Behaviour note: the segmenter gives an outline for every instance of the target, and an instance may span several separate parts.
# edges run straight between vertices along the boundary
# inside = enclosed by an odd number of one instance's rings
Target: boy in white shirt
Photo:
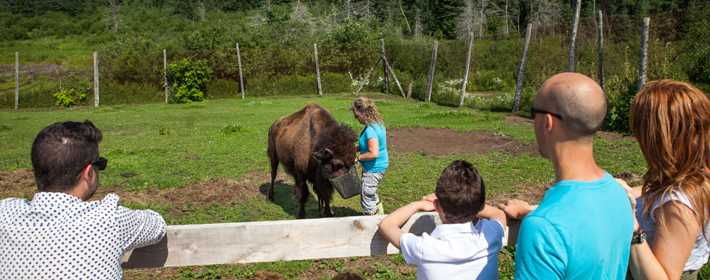
[[[494,207],[485,204],[485,188],[483,180],[476,169],[469,162],[458,160],[448,166],[442,173],[437,183],[435,193],[398,209],[383,219],[379,225],[379,232],[396,247],[400,249],[405,261],[409,264],[417,266],[417,279],[442,279],[446,280],[463,279],[498,279],[498,253],[503,246],[504,230],[506,223],[506,216],[504,212]],[[402,232],[401,227],[417,211],[435,211],[439,214],[443,224],[437,226],[430,236],[426,232],[421,236]]]

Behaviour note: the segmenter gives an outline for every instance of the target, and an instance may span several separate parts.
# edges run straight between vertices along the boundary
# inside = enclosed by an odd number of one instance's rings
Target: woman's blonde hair
[[[675,189],[684,192],[690,200],[701,228],[708,222],[710,203],[710,179],[707,175],[710,171],[710,101],[703,92],[687,83],[670,80],[660,80],[647,83],[636,95],[631,108],[631,129],[639,144],[648,166],[648,170],[644,177],[643,194],[644,206],[642,210],[644,215],[655,215],[661,227],[666,223],[663,212],[649,213],[654,202]]]
[[[359,97],[353,101],[352,106],[352,110],[362,118],[367,123],[382,123],[383,120],[376,106],[374,101],[366,97]]]

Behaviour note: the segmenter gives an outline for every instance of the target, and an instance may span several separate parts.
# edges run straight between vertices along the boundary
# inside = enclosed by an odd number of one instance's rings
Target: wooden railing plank
[[[134,250],[123,255],[124,268],[170,267],[223,264],[246,263],[370,256],[397,254],[398,250],[382,238],[377,232],[377,226],[384,215],[331,218],[215,224],[183,225],[168,226],[166,237],[158,244]],[[416,213],[402,229],[416,234],[431,233],[439,219],[435,213]]]

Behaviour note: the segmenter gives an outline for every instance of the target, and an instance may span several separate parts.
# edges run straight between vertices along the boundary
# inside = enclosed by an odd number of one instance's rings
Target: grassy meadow
[[[357,132],[362,128],[348,111],[353,95],[333,95],[324,97],[285,97],[234,99],[215,99],[200,103],[176,105],[171,104],[123,105],[89,108],[0,111],[0,177],[17,177],[21,185],[0,190],[0,197],[17,196],[31,197],[33,190],[31,174],[30,149],[33,138],[40,129],[56,121],[90,119],[104,132],[104,140],[100,146],[101,155],[109,159],[108,169],[101,173],[101,195],[108,191],[118,192],[127,206],[139,208],[152,208],[163,214],[169,224],[186,224],[295,219],[297,204],[291,197],[292,180],[280,170],[283,181],[277,185],[275,202],[268,201],[261,192],[269,181],[266,151],[267,132],[271,123],[278,118],[296,111],[309,102],[315,102],[327,108],[338,121],[349,123]],[[554,176],[551,165],[534,152],[512,153],[496,149],[481,153],[436,154],[390,150],[391,165],[379,190],[387,212],[433,191],[438,174],[451,160],[464,159],[474,163],[486,180],[490,197],[529,197],[527,193],[541,190]],[[328,279],[338,272],[354,271],[370,279],[415,279],[414,269],[406,266],[400,256],[304,261],[126,271],[126,278],[133,279],[166,278],[193,279]],[[378,94],[368,94],[375,99],[390,131],[400,128],[448,128],[460,132],[478,132],[511,138],[522,145],[534,145],[534,135],[530,123],[510,114],[444,107]],[[612,174],[627,172],[643,174],[645,165],[636,143],[630,138],[605,133],[596,140],[595,147],[598,162]],[[359,199],[344,200],[335,195],[333,205],[337,216],[359,215]],[[512,252],[506,251],[501,256],[501,276],[505,279],[512,278]],[[318,216],[317,204],[311,199],[307,206],[307,217],[313,218]]]

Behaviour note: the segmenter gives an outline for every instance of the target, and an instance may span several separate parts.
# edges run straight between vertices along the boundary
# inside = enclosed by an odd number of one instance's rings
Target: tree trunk
[[[17,110],[19,109],[19,88],[20,90],[19,71],[20,67],[19,60],[19,52],[15,52],[15,92],[14,109]]]
[[[504,18],[505,22],[505,26],[504,35],[507,37],[509,34],[509,22],[508,5],[508,0],[505,0],[505,16]]]
[[[603,91],[605,82],[604,77],[604,57],[603,40],[604,42],[603,35],[603,14],[601,10],[598,10],[597,19],[597,52],[598,56],[597,63],[597,72],[598,82]]]
[[[199,20],[204,22],[205,20],[206,22],[206,8],[204,2],[204,0],[202,0],[198,2],[198,9],[197,7],[198,12]]]
[[[428,75],[427,92],[426,102],[430,102],[433,88],[433,85],[435,72],[437,56],[438,45],[438,41],[435,40],[433,44],[432,57],[432,58]]]
[[[94,90],[94,107],[98,107],[100,103],[100,98],[99,71],[99,65],[98,56],[97,52],[93,52],[93,58]]]
[[[166,49],[163,49],[163,60],[164,84],[164,93],[165,103],[168,103],[169,101],[169,85],[167,75],[167,53]]]
[[[319,96],[323,96],[322,89],[320,75],[319,64],[318,53],[317,44],[314,43],[314,53],[315,67],[316,73],[317,91]]]
[[[386,56],[384,39],[382,38],[380,39],[381,47],[381,59],[383,62],[383,81],[385,89],[385,93],[389,93],[389,75],[387,66],[384,62]]]
[[[641,42],[640,55],[639,76],[639,80],[638,89],[641,89],[646,82],[647,63],[648,51],[649,30],[650,22],[650,17],[644,17],[643,22],[641,33]]]
[[[236,43],[237,58],[238,64],[239,75],[240,85],[241,98],[244,99],[245,97],[245,87],[244,83],[242,67],[240,50],[239,45],[239,43]]]
[[[112,30],[114,33],[118,32],[119,26],[119,18],[120,4],[120,0],[108,0],[108,1],[110,5],[112,21],[113,23]]]
[[[579,20],[581,5],[581,0],[576,0],[574,14],[572,19],[572,23],[570,35],[570,41],[568,59],[568,72],[575,72],[576,68],[575,55],[576,39]]]
[[[465,71],[462,86],[460,97],[459,107],[463,106],[465,98],[467,85],[468,81],[470,67],[470,63],[473,45],[474,39],[473,32],[469,32],[469,40],[466,58]]]
[[[513,112],[518,112],[520,108],[520,102],[524,77],[524,72],[527,59],[528,50],[529,44],[531,37],[532,28],[532,24],[528,23],[526,31],[523,53],[521,59],[518,69],[517,73],[516,87],[514,101]]]

